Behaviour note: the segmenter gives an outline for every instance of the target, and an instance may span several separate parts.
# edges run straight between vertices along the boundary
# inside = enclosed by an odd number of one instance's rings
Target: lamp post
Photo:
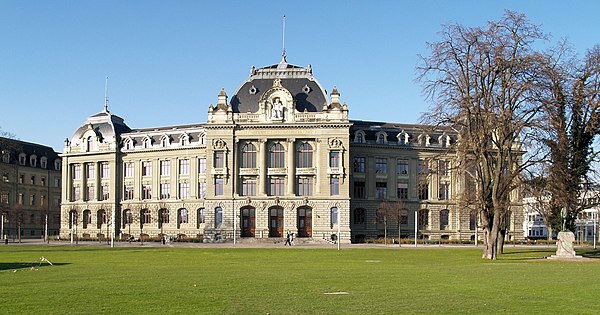
[[[418,227],[418,210],[415,210],[415,217],[414,236],[414,247],[417,247],[417,243]]]
[[[338,207],[337,214],[337,248],[338,252],[340,249],[340,245],[341,239],[340,237],[341,229],[340,212]]]
[[[234,209],[234,220],[233,239],[233,243],[235,246],[236,242],[237,225],[237,220],[239,219],[239,215],[236,214]]]
[[[5,238],[4,235],[4,212],[2,212],[1,217],[1,229],[0,236],[3,240]]]

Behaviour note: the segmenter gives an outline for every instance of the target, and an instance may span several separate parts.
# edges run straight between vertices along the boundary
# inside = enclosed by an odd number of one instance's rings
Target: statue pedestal
[[[576,255],[573,247],[573,243],[575,239],[574,233],[570,231],[562,231],[558,233],[557,249],[556,254],[546,258],[549,259],[580,259],[584,257]]]

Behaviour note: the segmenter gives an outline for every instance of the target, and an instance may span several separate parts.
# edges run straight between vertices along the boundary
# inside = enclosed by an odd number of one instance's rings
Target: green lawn
[[[155,314],[165,313],[210,314],[306,314],[481,313],[520,313],[597,314],[600,307],[600,258],[577,262],[551,261],[538,259],[553,254],[552,248],[515,249],[509,247],[497,262],[480,259],[481,249],[469,248],[370,249],[356,248],[339,251],[331,249],[281,248],[266,249],[112,248],[96,246],[10,246],[0,246],[0,314],[61,314],[132,313]],[[36,269],[29,268],[42,256],[48,258],[55,266],[43,265]],[[577,253],[597,258],[600,253],[589,250]],[[349,294],[324,294],[341,292]]]

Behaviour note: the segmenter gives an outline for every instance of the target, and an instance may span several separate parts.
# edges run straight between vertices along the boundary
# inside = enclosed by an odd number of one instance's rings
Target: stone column
[[[313,154],[313,158],[315,170],[314,184],[315,186],[315,195],[319,196],[321,193],[321,185],[320,181],[321,179],[320,172],[322,171],[320,166],[321,158],[320,154],[321,152],[320,148],[321,140],[319,139],[315,139],[315,146]]]
[[[295,154],[295,139],[287,139],[287,157],[286,162],[288,179],[287,180],[287,191],[286,195],[290,196],[294,196],[295,173],[294,152]]]
[[[258,141],[259,145],[257,162],[257,166],[259,169],[259,175],[257,180],[258,182],[258,195],[266,195],[267,175],[267,167],[268,169],[267,160],[266,139],[259,139]]]

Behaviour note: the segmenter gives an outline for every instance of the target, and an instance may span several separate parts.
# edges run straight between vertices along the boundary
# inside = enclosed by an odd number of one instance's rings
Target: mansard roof
[[[48,159],[48,161],[53,161],[59,158],[58,153],[54,151],[54,149],[48,146],[19,140],[2,137],[0,137],[0,152],[3,154],[8,153],[10,159],[9,163],[14,164],[18,162],[18,156],[25,153],[27,163],[29,163],[29,157],[33,155],[37,156],[38,160],[44,157]],[[47,164],[45,169],[54,169],[54,165]],[[42,168],[41,163],[38,163],[36,167]]]
[[[377,133],[384,132],[387,136],[387,141],[392,142],[397,142],[399,134],[407,133],[412,141],[416,141],[420,135],[430,135],[430,144],[433,145],[439,144],[437,139],[444,134],[451,137],[453,143],[455,142],[457,137],[456,131],[449,126],[436,126],[421,124],[412,124],[385,122],[369,121],[355,120],[351,120],[352,126],[350,130],[350,135],[351,139],[355,139],[356,132],[360,131],[364,133],[366,143],[369,143],[377,141]]]
[[[77,129],[71,138],[71,142],[77,142],[88,129],[91,126],[98,136],[104,139],[118,138],[123,133],[128,132],[131,130],[124,122],[123,118],[112,114],[106,109],[105,110],[89,117],[84,124]]]
[[[305,67],[289,64],[283,57],[281,63],[257,69],[252,66],[250,78],[241,85],[232,97],[230,103],[234,113],[254,113],[259,111],[259,102],[261,95],[273,86],[273,81],[277,78],[281,80],[281,86],[290,91],[294,99],[296,110],[300,112],[316,112],[321,111],[324,105],[328,103],[326,93],[318,81],[313,77],[311,65]]]

